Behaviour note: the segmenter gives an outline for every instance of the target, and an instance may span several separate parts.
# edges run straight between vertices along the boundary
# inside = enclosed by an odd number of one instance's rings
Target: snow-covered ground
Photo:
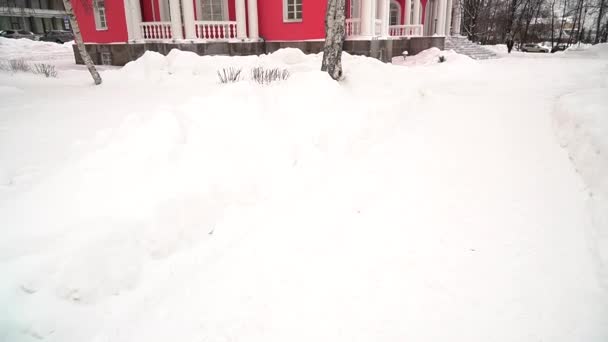
[[[32,57],[59,65],[59,77],[51,80],[36,75],[0,73],[0,308],[0,341],[416,341],[608,341],[608,205],[608,102],[608,45],[573,52],[515,56],[479,62],[449,52],[446,63],[435,63],[437,51],[409,57],[405,65],[388,65],[369,58],[344,56],[345,80],[338,84],[319,71],[321,57],[287,49],[262,57],[201,57],[176,50],[166,57],[151,53],[120,69],[102,71],[104,83],[96,88],[82,67],[70,67],[66,46],[27,42],[31,47],[0,39],[0,58]],[[264,87],[247,80],[220,85],[215,72],[221,67],[240,66],[246,75],[257,65],[288,68],[290,79]]]

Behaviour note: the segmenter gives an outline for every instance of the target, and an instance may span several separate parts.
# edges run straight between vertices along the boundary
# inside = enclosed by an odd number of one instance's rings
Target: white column
[[[404,14],[405,12],[405,17],[403,23],[406,25],[410,25],[411,23],[412,10],[411,7],[411,0],[405,0],[405,9]],[[397,23],[400,24],[402,23]]]
[[[429,22],[428,29],[428,35],[431,36],[435,34],[436,34],[438,21],[437,20],[438,4],[440,0],[434,0],[432,4],[427,3],[425,12],[428,12],[428,15],[425,14],[426,17],[425,20],[426,21],[427,18]]]
[[[375,36],[379,35],[379,32],[376,31],[376,21],[378,14],[378,0],[372,0],[372,4],[371,8],[372,14],[372,35]]]
[[[237,39],[247,39],[246,28],[246,15],[245,0],[235,0],[236,21],[237,29]]]
[[[372,36],[374,29],[375,24],[373,24],[375,17],[372,16],[373,12],[372,11],[372,5],[376,2],[372,0],[361,0],[361,17],[360,15],[361,35],[364,36]]]
[[[248,10],[248,18],[249,38],[255,40],[259,39],[258,24],[258,17],[257,0],[247,0]]]
[[[136,0],[127,0],[124,2],[125,12],[125,19],[127,28],[128,36],[129,41],[142,39],[140,24],[142,20],[141,15],[140,3]]]
[[[133,8],[132,6],[133,12],[132,21],[135,27],[135,30],[133,35],[133,39],[138,40],[142,39],[142,31],[140,27],[140,25],[142,22],[142,12],[140,4],[140,1],[134,0],[136,1],[132,1]]]
[[[421,14],[420,8],[420,4],[421,6],[420,0],[414,0],[413,19],[413,24],[419,25],[421,23],[420,12]]]
[[[437,30],[436,28],[437,35],[444,35],[445,33],[445,27],[446,1],[448,0],[439,0],[437,18]]]
[[[454,17],[454,21],[452,27],[453,27],[452,34],[456,36],[460,36],[461,16],[460,0],[455,0],[454,3],[454,12],[455,10]]]
[[[196,39],[195,22],[195,16],[193,0],[182,0],[182,6],[184,23],[185,39]]]
[[[169,0],[170,12],[171,25],[172,39],[183,39],[182,25],[181,16],[181,11],[180,7],[179,0]]]
[[[380,11],[378,15],[380,17],[381,23],[381,29],[380,36],[384,37],[388,37],[389,35],[390,13],[390,0],[377,0],[380,1]]]
[[[446,15],[445,34],[446,36],[450,36],[451,34],[450,30],[451,32],[452,14],[452,0],[447,0]]]

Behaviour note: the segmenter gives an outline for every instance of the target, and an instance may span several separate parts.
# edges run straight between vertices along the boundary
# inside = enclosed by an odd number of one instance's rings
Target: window
[[[21,28],[21,24],[19,18],[17,17],[9,17],[10,19],[10,24],[12,29],[19,29]]]
[[[302,0],[284,0],[284,22],[298,22],[302,21]]]
[[[94,12],[96,28],[98,30],[107,30],[106,12],[105,7],[105,1],[103,0],[93,0],[94,8]]]
[[[400,25],[401,23],[401,10],[400,5],[399,3],[395,1],[391,1],[390,6],[390,22],[389,20],[390,25]]]
[[[110,52],[102,52],[101,55],[101,64],[104,65],[112,65],[112,56]]]
[[[201,6],[202,20],[205,21],[223,21],[227,20],[226,10],[227,6],[226,5],[225,0],[203,0],[198,2],[202,5]]]
[[[360,16],[360,0],[351,0],[350,3],[350,18],[359,18]]]

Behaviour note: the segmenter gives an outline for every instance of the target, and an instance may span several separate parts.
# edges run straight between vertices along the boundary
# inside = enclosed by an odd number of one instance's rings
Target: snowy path
[[[0,74],[0,221],[5,228],[0,243],[0,306],[11,309],[0,312],[0,341],[325,341],[604,341],[608,339],[608,291],[598,243],[593,239],[607,227],[592,224],[588,179],[577,172],[555,133],[553,118],[565,95],[590,89],[606,89],[607,59],[584,52],[535,58],[507,58],[479,63],[449,55],[445,64],[399,68],[363,58],[346,57],[347,79],[340,87],[317,71],[319,58],[285,50],[263,58],[200,58],[182,52],[165,58],[151,55],[119,71],[105,71],[105,84],[101,88],[85,87],[87,76],[70,70],[57,80]],[[282,65],[293,71],[290,81],[264,88],[245,81],[221,87],[214,83],[217,65]],[[598,102],[590,111],[606,109],[606,102]]]

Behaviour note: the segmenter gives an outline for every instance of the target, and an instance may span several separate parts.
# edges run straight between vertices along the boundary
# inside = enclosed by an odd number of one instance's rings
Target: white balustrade
[[[237,26],[236,21],[195,21],[196,35],[198,39],[214,40],[237,39]]]
[[[172,38],[171,26],[171,22],[144,22],[140,23],[141,30],[143,39],[153,40],[170,39]]]
[[[361,34],[361,25],[360,20],[359,18],[355,18],[353,19],[346,19],[345,22],[345,35],[348,37],[353,36],[357,36]]]
[[[389,27],[389,35],[392,36],[422,36],[423,26],[424,25],[392,25],[390,26]]]

